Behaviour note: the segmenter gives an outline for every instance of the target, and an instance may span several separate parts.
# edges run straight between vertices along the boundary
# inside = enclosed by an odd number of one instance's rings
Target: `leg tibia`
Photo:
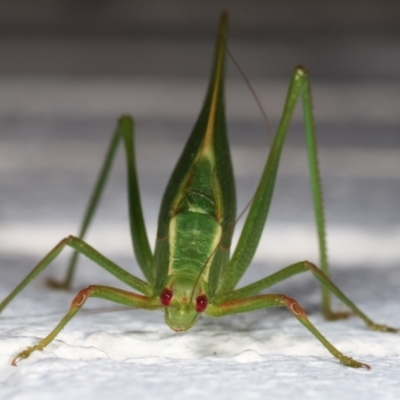
[[[152,296],[153,290],[149,284],[136,277],[117,265],[113,262],[101,254],[96,250],[80,239],[72,236],[64,239],[49,252],[9,295],[0,305],[0,313],[17,294],[21,291],[38,275],[59,255],[65,246],[68,246],[72,248],[77,252],[82,254],[93,261],[98,265],[106,270],[117,278],[133,288],[149,296]]]
[[[273,307],[286,306],[291,313],[325,346],[329,352],[343,364],[355,368],[363,367],[369,369],[369,365],[357,361],[344,355],[331,344],[317,329],[308,319],[306,314],[302,307],[295,300],[283,295],[276,295],[271,294],[267,295],[262,295],[234,300],[217,305],[210,305],[207,309],[206,313],[213,316],[222,316],[230,314],[236,314],[251,311],[258,309]]]
[[[123,143],[125,148],[126,158],[126,164],[128,180],[127,184],[128,188],[128,200],[129,218],[133,245],[137,261],[146,278],[150,282],[154,282],[154,259],[150,247],[144,222],[140,198],[136,169],[134,149],[134,123],[132,118],[128,116],[122,116],[119,120],[111,141],[98,177],[93,190],[86,209],[78,236],[81,240],[85,235],[97,208],[106,184],[118,146],[120,139]],[[70,261],[65,279],[61,282],[52,279],[49,283],[52,287],[59,288],[69,288],[71,285],[79,253],[74,252]]]
[[[321,283],[326,290],[336,295],[342,302],[348,306],[353,313],[363,320],[368,327],[374,330],[393,333],[397,333],[398,329],[392,328],[385,325],[375,323],[355,305],[355,303],[348,298],[330,279],[326,274],[313,264],[309,262],[305,262],[305,265]],[[335,318],[335,313],[331,313],[334,320]]]
[[[322,285],[326,290],[336,295],[339,300],[340,300],[350,308],[351,312],[346,312],[329,314],[333,320],[339,316],[343,318],[348,317],[354,314],[363,320],[367,326],[374,330],[386,332],[396,332],[399,330],[387,326],[375,323],[367,316],[340,290],[323,271],[312,263],[307,261],[303,261],[291,265],[269,276],[244,287],[221,296],[218,300],[219,303],[225,303],[233,301],[237,299],[246,298],[262,291],[270,287],[295,275],[309,271],[313,274],[313,275]]]
[[[22,359],[28,358],[33,351],[42,351],[58,334],[70,320],[74,317],[84,304],[89,297],[94,297],[106,299],[114,302],[128,306],[150,310],[158,309],[162,307],[158,298],[151,298],[134,293],[106,286],[92,285],[80,291],[75,297],[72,302],[69,310],[56,327],[43,339],[36,345],[28,348],[17,355],[12,361],[12,365],[16,366],[17,362]]]
[[[286,297],[283,301],[291,313],[327,348],[327,350],[343,364],[351,367],[358,368],[362,367],[370,370],[370,366],[367,364],[358,362],[350,357],[346,356],[334,347],[315,327],[308,319],[306,314],[302,307],[293,299]]]

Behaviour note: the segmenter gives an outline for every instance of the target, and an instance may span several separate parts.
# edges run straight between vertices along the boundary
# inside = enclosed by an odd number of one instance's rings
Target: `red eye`
[[[162,304],[163,305],[168,307],[171,302],[173,297],[173,293],[169,288],[168,290],[167,288],[162,291],[160,296],[160,300]]]
[[[204,295],[199,295],[196,299],[196,309],[198,312],[202,312],[206,309],[208,302],[207,297]]]

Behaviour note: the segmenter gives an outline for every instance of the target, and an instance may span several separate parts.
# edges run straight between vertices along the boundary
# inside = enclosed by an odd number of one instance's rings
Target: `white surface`
[[[60,319],[78,290],[90,284],[120,285],[114,279],[82,259],[72,293],[54,292],[43,287],[45,276],[63,275],[66,258],[62,257],[9,305],[0,318],[0,399],[69,399],[83,396],[88,399],[175,398],[240,398],[353,399],[356,395],[368,399],[397,399],[400,395],[400,335],[371,332],[356,318],[347,321],[325,322],[319,312],[319,290],[314,278],[308,275],[294,277],[270,291],[289,295],[297,299],[309,314],[312,322],[344,353],[371,365],[371,371],[347,369],[333,358],[316,339],[285,310],[271,310],[220,319],[202,318],[194,328],[184,334],[176,334],[167,327],[160,312],[145,312],[140,310],[79,314],[43,352],[37,352],[14,368],[10,364],[12,358],[47,334]],[[1,266],[0,298],[4,298],[49,249],[65,236],[75,233],[105,150],[114,121],[107,122],[98,137],[97,125],[78,125],[81,142],[65,137],[59,142],[49,133],[55,128],[76,134],[76,127],[62,122],[28,122],[4,127],[18,133],[3,140],[1,163],[9,173],[3,175],[2,185]],[[400,327],[399,303],[400,271],[399,265],[397,200],[399,191],[396,164],[377,163],[373,174],[367,174],[361,165],[368,166],[368,159],[378,156],[366,148],[354,150],[341,147],[340,153],[356,161],[346,164],[329,149],[321,148],[321,162],[325,180],[325,197],[327,202],[329,251],[334,281],[372,318],[395,327]],[[249,283],[300,259],[318,260],[304,149],[289,145],[284,157],[276,194],[260,249],[243,282]],[[120,154],[87,241],[128,270],[138,273],[130,248],[126,208],[124,163]],[[160,196],[182,144],[166,146],[169,138],[153,139],[146,125],[137,129],[137,148],[142,198],[150,235],[153,241]],[[249,200],[265,158],[265,151],[238,144],[233,146],[236,166],[240,209]],[[90,299],[83,309],[103,310],[113,306],[106,302]],[[163,127],[167,133],[173,129],[168,122]],[[28,143],[24,129],[30,131]],[[328,169],[324,163],[328,157]]]
[[[71,399],[79,396],[90,399],[177,398],[190,397],[194,399],[212,398],[225,399],[242,398],[353,399],[356,395],[368,399],[396,399],[400,394],[398,379],[400,371],[400,335],[371,332],[356,317],[347,321],[327,322],[319,315],[319,287],[311,275],[297,276],[269,291],[284,293],[297,299],[309,314],[311,320],[337,348],[346,354],[371,365],[371,371],[347,369],[331,356],[315,338],[284,309],[262,311],[219,319],[203,318],[188,332],[176,335],[164,322],[162,313],[137,310],[105,312],[113,304],[90,298],[84,308],[43,352],[36,352],[13,368],[10,364],[12,358],[47,334],[60,319],[78,290],[90,284],[120,285],[116,280],[86,260],[81,260],[73,292],[52,292],[43,286],[45,276],[62,276],[67,258],[61,257],[7,307],[0,319],[0,399]],[[3,223],[0,232],[1,265],[0,298],[4,298],[8,293],[51,247],[64,237],[75,232],[108,138],[88,146],[85,141],[65,141],[59,153],[56,142],[39,139],[34,146],[18,146],[18,136],[3,143],[2,163],[9,166],[10,175],[2,184],[8,189],[4,195]],[[343,173],[338,173],[339,185],[325,185],[329,213],[332,193],[340,200],[344,193],[350,200],[344,216],[333,213],[333,224],[328,225],[329,253],[334,264],[332,269],[334,281],[373,319],[400,328],[399,301],[400,269],[398,265],[396,217],[383,229],[371,228],[371,220],[352,223],[359,210],[364,218],[369,208],[358,209],[359,192],[354,182],[367,178],[349,165],[351,181],[343,186]],[[282,168],[282,178],[259,251],[243,282],[249,283],[300,259],[311,259],[317,263],[315,235],[308,192],[306,166],[294,156],[303,150],[289,147],[291,164]],[[126,212],[124,167],[120,156],[88,238],[90,243],[122,266],[139,274],[131,253]],[[144,139],[138,132],[138,159],[146,219],[153,242],[159,198],[169,173],[162,165],[174,163],[176,156],[170,148],[167,158],[155,157],[157,165],[145,160],[151,154],[160,154],[165,142]],[[255,164],[249,169],[238,167],[239,201],[244,204],[257,179],[256,164],[263,164],[263,152],[238,145],[234,152],[239,165]],[[376,204],[379,197],[378,182],[388,172],[391,182],[397,182],[393,173],[383,162],[367,180],[370,204]],[[340,159],[332,157],[331,168],[326,172],[328,183],[341,167]],[[368,158],[369,150],[359,150],[356,165]],[[396,207],[390,201],[386,206],[388,215],[395,215]],[[291,224],[280,209],[296,217]],[[83,310],[98,310],[103,312],[91,314]],[[77,159],[72,164],[68,161],[71,154]],[[322,150],[322,157],[330,152]]]
[[[394,399],[400,396],[398,378],[400,371],[400,336],[369,331],[356,317],[347,321],[325,322],[319,314],[316,304],[318,300],[317,285],[311,284],[313,278],[309,276],[298,279],[293,278],[284,291],[297,293],[296,297],[310,312],[310,320],[344,353],[371,365],[370,371],[347,368],[341,365],[285,310],[270,310],[219,319],[202,318],[194,328],[184,334],[176,334],[167,327],[160,312],[147,312],[140,310],[79,314],[43,352],[33,353],[29,359],[20,362],[16,368],[9,363],[17,353],[35,343],[52,329],[67,309],[74,293],[45,291],[38,281],[23,292],[4,312],[1,319],[0,350],[0,397],[6,399],[67,399],[79,397],[102,399],[112,398],[129,399],[133,397],[151,399],[162,397],[175,398],[257,398],[335,398],[352,399],[356,395],[365,398]],[[378,273],[367,270],[361,275],[367,286],[357,291],[357,279],[361,277],[356,271],[345,273],[345,280],[352,283],[343,285],[360,306],[377,320],[399,327],[398,298],[390,282],[399,279],[399,270],[384,270],[385,279],[381,279]],[[0,296],[4,297],[20,275],[22,268],[15,268],[16,273],[1,281]],[[90,299],[84,308],[104,310],[108,303]],[[102,277],[96,279],[92,277],[86,283],[102,282],[112,284],[113,278]],[[12,264],[26,264],[26,259],[14,260]],[[92,273],[97,274],[94,266]]]

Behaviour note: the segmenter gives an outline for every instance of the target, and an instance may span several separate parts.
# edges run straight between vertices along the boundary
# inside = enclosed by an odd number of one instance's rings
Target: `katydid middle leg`
[[[129,273],[129,272],[120,267],[79,238],[71,236],[64,239],[49,252],[37,265],[3,301],[0,305],[0,313],[14,298],[21,291],[55,259],[61,252],[65,246],[69,246],[76,251],[84,255],[93,261],[99,266],[103,268],[120,280],[129,286],[147,295],[151,296],[154,292],[153,287],[146,282]]]
[[[311,272],[316,279],[328,290],[351,309],[353,313],[363,320],[368,327],[374,330],[394,333],[399,330],[385,325],[378,324],[374,322],[359,309],[346,295],[332,282],[329,277],[322,272],[323,271],[313,264],[307,261],[302,261],[289,266],[267,277],[241,288],[226,294],[219,299],[220,302],[229,302],[254,295],[274,285],[295,275],[305,272]]]

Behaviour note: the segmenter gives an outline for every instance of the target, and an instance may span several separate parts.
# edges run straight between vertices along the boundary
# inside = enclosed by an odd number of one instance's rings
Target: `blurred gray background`
[[[124,112],[135,116],[138,166],[144,209],[153,243],[160,199],[172,168],[198,115],[206,88],[220,9],[231,11],[229,48],[261,98],[273,132],[278,122],[293,66],[301,64],[308,68],[311,74],[332,260],[334,264],[396,266],[400,257],[400,216],[398,202],[400,191],[400,3],[396,1],[217,1],[19,1],[0,3],[0,254],[4,261],[0,267],[10,272],[9,263],[20,266],[24,272],[64,236],[75,233],[118,116]],[[266,229],[265,255],[282,266],[290,261],[317,256],[301,111],[300,106],[294,119],[282,160],[274,201]],[[226,103],[228,122],[238,188],[239,210],[251,198],[267,155],[269,139],[255,101],[232,62],[228,62]],[[111,257],[127,258],[126,265],[132,264],[127,220],[124,159],[120,154],[88,241]]]

